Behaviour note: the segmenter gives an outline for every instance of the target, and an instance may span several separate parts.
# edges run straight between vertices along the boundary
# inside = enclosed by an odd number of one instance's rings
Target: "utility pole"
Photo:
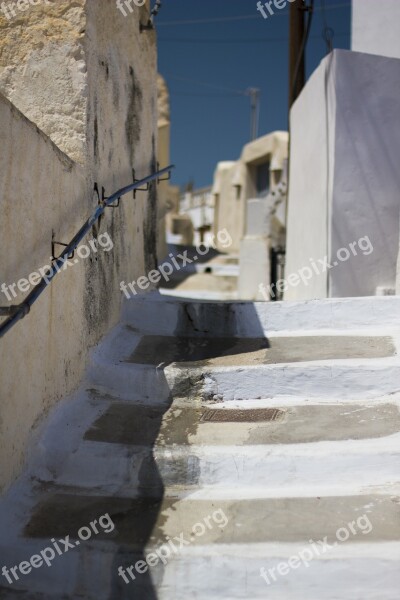
[[[290,108],[299,95],[305,84],[305,58],[302,46],[303,46],[305,31],[305,20],[306,8],[303,0],[294,0],[290,5],[290,29],[289,36],[290,40],[289,59],[289,106]]]
[[[260,103],[260,90],[257,88],[249,88],[246,92],[247,95],[250,96],[251,104],[251,112],[250,135],[250,141],[254,140],[258,137],[259,131],[259,125]]]

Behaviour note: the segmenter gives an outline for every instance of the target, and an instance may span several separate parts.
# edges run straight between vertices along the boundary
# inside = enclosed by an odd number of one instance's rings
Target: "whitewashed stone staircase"
[[[25,472],[0,503],[0,567],[19,565],[51,544],[51,539],[70,537],[76,543],[76,531],[108,512],[116,527],[110,534],[103,531],[53,561],[52,566],[36,569],[11,584],[1,577],[0,598],[113,600],[137,598],[141,600],[225,599],[320,600],[398,600],[400,585],[400,434],[400,363],[397,351],[400,333],[400,298],[373,298],[272,304],[192,302],[163,297],[154,292],[126,303],[120,324],[93,350],[85,381],[76,394],[62,402],[37,433]],[[336,540],[336,531],[365,514],[373,527],[369,533],[359,531],[324,554],[268,583],[260,575],[310,546],[309,540]],[[117,571],[148,557],[163,544],[182,535],[188,543],[162,563],[155,564],[128,585]],[[214,514],[225,518],[210,522],[200,536],[197,525]]]

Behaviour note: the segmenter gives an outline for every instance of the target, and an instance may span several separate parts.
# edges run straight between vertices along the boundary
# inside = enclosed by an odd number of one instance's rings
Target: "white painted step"
[[[186,600],[191,597],[201,600],[247,600],[251,598],[259,600],[397,600],[400,586],[399,550],[397,546],[397,561],[395,555],[387,559],[362,557],[356,558],[347,556],[341,559],[314,560],[309,567],[302,566],[277,580],[269,585],[260,575],[260,569],[276,569],[281,562],[285,562],[301,548],[293,548],[291,553],[281,557],[263,558],[263,547],[252,552],[250,548],[236,549],[236,556],[226,556],[223,548],[215,548],[211,557],[187,557],[173,561],[167,566],[161,583],[157,588],[157,600]],[[246,558],[246,550],[250,556]]]
[[[378,599],[378,589],[367,575],[372,570],[381,585],[385,583],[385,600],[392,597],[398,581],[400,553],[400,545],[397,539],[400,522],[392,519],[400,507],[395,498],[379,496],[364,497],[355,497],[287,499],[287,498],[266,499],[253,498],[250,502],[221,500],[165,499],[160,509],[145,551],[134,550],[133,541],[140,538],[134,525],[139,517],[130,511],[131,499],[99,498],[92,507],[95,514],[103,514],[106,508],[118,525],[116,530],[82,545],[56,561],[51,569],[37,570],[29,580],[29,591],[65,593],[69,599],[78,589],[90,598],[95,591],[97,600],[108,599],[112,585],[117,598],[131,598],[135,588],[117,580],[116,571],[120,565],[125,568],[158,549],[169,540],[179,540],[182,536],[186,543],[175,547],[170,551],[163,567],[160,563],[151,570],[153,585],[157,587],[157,597],[169,600],[195,594],[200,598],[215,597],[244,599],[248,597],[263,598],[268,590],[279,595],[287,592],[293,599],[295,587],[310,598],[346,600],[350,593],[361,594],[362,598]],[[39,538],[24,538],[16,548],[12,543],[3,549],[2,556],[7,556],[7,565],[17,562],[22,550],[29,557],[47,546],[50,536],[61,537],[67,529],[73,533],[88,517],[87,502],[70,496],[70,500],[51,498],[38,511],[43,515],[49,514],[50,529],[35,516],[37,532],[44,531]],[[310,565],[298,564],[298,568],[280,576],[269,586],[260,574],[262,568],[267,572],[296,554]],[[321,554],[310,546],[326,537],[330,547]],[[68,523],[64,523],[56,517],[61,507],[65,507]],[[356,523],[356,533],[350,534],[347,525],[352,520]],[[346,540],[339,536],[339,528],[347,527]],[[146,578],[137,577],[138,593]],[[14,587],[24,589],[24,580]],[[70,501],[75,508],[71,514]],[[323,584],[329,584],[324,592]]]
[[[208,497],[224,497],[225,493],[234,497],[251,495],[251,489],[255,489],[258,496],[281,495],[291,496],[312,494],[325,495],[333,491],[360,490],[366,492],[377,487],[391,486],[398,478],[400,459],[400,451],[394,449],[395,443],[399,449],[399,436],[392,446],[381,450],[378,445],[374,454],[367,448],[375,444],[375,440],[369,440],[357,451],[348,444],[341,442],[327,446],[312,444],[306,451],[292,446],[289,453],[281,454],[272,447],[248,447],[244,450],[233,446],[207,448],[199,447],[167,449],[156,449],[154,453],[155,463],[149,450],[127,452],[127,447],[86,443],[82,444],[77,452],[68,459],[61,469],[52,473],[42,468],[38,474],[44,482],[48,481],[63,486],[80,487],[98,493],[137,495],[146,484],[140,478],[141,468],[156,469],[166,494],[174,494],[177,488],[182,493],[195,493],[206,487]]]
[[[311,406],[305,400],[300,404],[284,405],[283,422],[261,423],[199,423],[200,415],[209,409],[228,411],[240,407],[241,411],[266,408],[270,405],[265,401],[207,404],[198,404],[196,410],[186,408],[187,404],[177,401],[169,409],[167,405],[143,404],[138,415],[138,405],[92,392],[81,391],[70,402],[62,403],[53,414],[30,465],[30,470],[38,481],[85,489],[100,494],[137,495],[141,486],[149,484],[140,480],[140,474],[157,470],[157,476],[168,494],[185,491],[199,494],[204,487],[210,496],[223,497],[223,493],[248,496],[253,486],[260,496],[308,494],[327,495],[337,488],[348,490],[367,490],[371,487],[392,486],[397,480],[400,461],[400,434],[396,432],[396,415],[399,408],[392,397],[373,402],[370,406],[323,404]],[[293,443],[268,443],[268,437],[274,433],[280,436],[291,436]],[[304,443],[312,426],[320,432],[316,440]],[[390,411],[393,426],[382,429],[382,418]],[[377,419],[375,424],[363,424],[361,432],[357,425],[365,417]],[[342,423],[350,439],[340,439]],[[330,424],[331,431],[326,435],[331,441],[324,441],[324,429]],[[155,421],[152,416],[155,411],[159,416]],[[142,425],[137,430],[136,419]],[[188,432],[181,437],[180,430]],[[155,427],[154,435],[149,427]],[[151,419],[144,418],[149,412]]]
[[[223,366],[211,360],[206,364],[194,363],[189,369],[174,363],[162,362],[152,365],[137,364],[131,361],[134,353],[143,338],[126,326],[118,325],[92,353],[87,375],[89,385],[110,390],[113,394],[149,402],[160,402],[167,399],[169,393],[183,382],[188,384],[184,394],[203,394],[206,398],[221,395],[225,400],[267,398],[279,396],[306,396],[314,398],[365,399],[400,391],[400,359],[398,355],[381,358],[351,358],[304,362],[293,362],[273,364],[261,364],[257,357],[255,361],[249,354],[232,356],[233,366]],[[355,337],[359,332],[346,331],[335,332],[337,337]],[[358,338],[369,344],[369,332]],[[398,344],[397,336],[387,336],[392,339],[396,350]]]
[[[206,302],[187,301],[183,299],[166,297],[156,292],[139,295],[125,302],[123,309],[122,320],[144,334],[171,335],[176,333],[186,335],[202,332],[211,336],[225,335],[250,336],[268,335],[277,331],[353,329],[385,328],[389,330],[400,329],[400,296],[313,300],[300,302]]]
[[[54,600],[61,597],[65,600],[75,600],[79,597],[100,600],[126,600],[155,598],[159,600],[186,600],[191,597],[197,600],[246,600],[253,598],[261,600],[397,600],[400,584],[400,544],[387,542],[370,546],[351,544],[342,546],[324,557],[311,560],[308,567],[300,561],[300,566],[286,575],[277,576],[277,566],[302,552],[307,547],[299,544],[238,545],[228,546],[189,547],[181,555],[174,555],[167,560],[167,564],[153,567],[144,575],[138,575],[135,582],[128,584],[116,574],[119,566],[128,567],[146,556],[113,551],[105,545],[90,545],[69,553],[56,561],[50,569],[36,571],[34,581],[30,577],[28,598],[37,600],[33,593],[43,594],[45,600]],[[9,586],[10,594],[1,589],[1,598],[7,600],[24,598],[22,590],[26,589],[26,581]],[[276,580],[268,584],[260,575],[261,568],[276,575]],[[38,546],[29,550],[34,552],[39,550]]]
[[[8,566],[20,563],[48,545],[51,521],[56,529],[68,521],[68,532],[73,533],[69,508],[80,501],[82,506],[74,525],[86,525],[86,508],[99,501],[97,509],[114,513],[123,540],[94,539],[60,558],[51,569],[40,569],[6,591],[0,587],[0,599],[52,600],[57,598],[95,600],[156,600],[249,600],[397,600],[400,586],[400,543],[396,541],[398,522],[394,512],[399,506],[398,466],[400,462],[400,437],[392,428],[369,438],[317,440],[301,443],[246,443],[243,427],[233,428],[225,444],[208,425],[201,432],[190,429],[187,441],[179,443],[162,430],[153,450],[116,438],[99,441],[100,419],[107,409],[120,403],[139,403],[153,409],[158,406],[168,409],[172,391],[186,395],[177,409],[212,406],[218,408],[291,407],[345,405],[350,410],[364,409],[366,404],[397,403],[400,377],[398,356],[269,364],[252,363],[254,357],[235,355],[227,366],[220,359],[192,367],[161,364],[149,365],[129,362],[144,334],[178,335],[182,338],[213,336],[244,337],[283,336],[364,335],[393,336],[397,346],[397,332],[400,328],[400,298],[332,300],[293,304],[193,303],[161,299],[158,293],[127,302],[124,309],[124,321],[93,351],[85,387],[73,399],[54,410],[24,476],[9,493],[0,510],[0,555]],[[186,534],[202,515],[223,507],[231,521],[225,535],[213,533],[190,544],[164,565],[153,567],[136,588],[125,584],[116,571],[136,558],[127,539],[137,528],[124,519],[126,503],[145,491],[144,474],[165,488],[162,514],[157,516],[156,534],[147,542],[146,552],[157,547],[157,536]],[[367,510],[374,527],[372,535],[344,542],[330,553],[280,578],[269,586],[260,575],[260,568],[271,569],[302,550],[310,535],[319,540]],[[41,502],[45,503],[40,537],[24,539],[24,527],[37,512]],[[69,495],[69,504],[61,499],[56,510],[46,503],[56,495]],[[101,398],[86,391],[87,386],[102,390]]]
[[[207,397],[222,397],[225,401],[265,398],[273,399],[280,396],[307,397],[311,399],[337,399],[338,401],[372,399],[380,395],[393,394],[400,391],[400,366],[398,357],[384,359],[368,360],[340,360],[321,362],[255,366],[256,367],[216,367],[207,371],[202,392]],[[183,374],[172,368],[167,372],[171,387],[181,378]]]

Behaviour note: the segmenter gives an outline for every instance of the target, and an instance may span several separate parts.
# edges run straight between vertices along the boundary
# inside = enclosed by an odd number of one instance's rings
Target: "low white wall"
[[[352,0],[352,50],[362,52],[396,58],[400,58],[400,37],[399,33],[400,23],[400,0]]]
[[[328,151],[328,137],[327,123],[334,121],[334,103],[326,101],[327,95],[333,97],[331,86],[326,89],[325,78],[327,64],[325,60],[322,65],[314,72],[303,91],[291,110],[291,140],[287,235],[286,240],[286,260],[285,277],[287,278],[301,269],[310,267],[310,258],[316,260],[325,256],[328,252],[327,207],[328,182],[329,174],[332,170],[332,153]],[[290,286],[285,293],[285,300],[299,300],[311,298],[322,298],[327,296],[327,273],[312,278],[307,286],[301,283],[295,287]]]
[[[286,277],[310,265],[311,258],[322,268],[318,262],[327,256],[330,264],[338,264],[326,273],[312,276],[307,285],[289,286],[284,299],[294,300],[327,297],[342,297],[375,295],[377,286],[394,287],[399,235],[400,185],[399,170],[396,166],[396,158],[400,153],[400,132],[398,128],[400,105],[397,83],[400,79],[400,60],[340,50],[323,60],[293,107],[291,116],[292,132],[290,190]],[[367,241],[355,247],[356,257],[350,249],[350,258],[342,263],[338,258],[338,251],[367,236],[373,247],[372,252]]]

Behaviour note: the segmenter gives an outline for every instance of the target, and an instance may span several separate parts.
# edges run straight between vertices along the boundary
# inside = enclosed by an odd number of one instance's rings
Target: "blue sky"
[[[260,135],[279,129],[287,130],[288,90],[288,8],[278,11],[266,21],[256,9],[257,0],[165,0],[157,21],[159,48],[159,71],[166,78],[170,91],[172,127],[171,153],[173,162],[177,165],[173,183],[183,185],[193,178],[196,188],[211,184],[214,170],[218,160],[236,160],[250,135],[250,99],[239,93],[253,86],[261,89]],[[335,32],[334,47],[348,49],[350,45],[351,15],[351,0],[325,0],[325,16],[327,23]],[[316,9],[307,54],[307,76],[312,73],[326,54],[326,45],[322,37],[324,26],[323,0],[315,0]]]

